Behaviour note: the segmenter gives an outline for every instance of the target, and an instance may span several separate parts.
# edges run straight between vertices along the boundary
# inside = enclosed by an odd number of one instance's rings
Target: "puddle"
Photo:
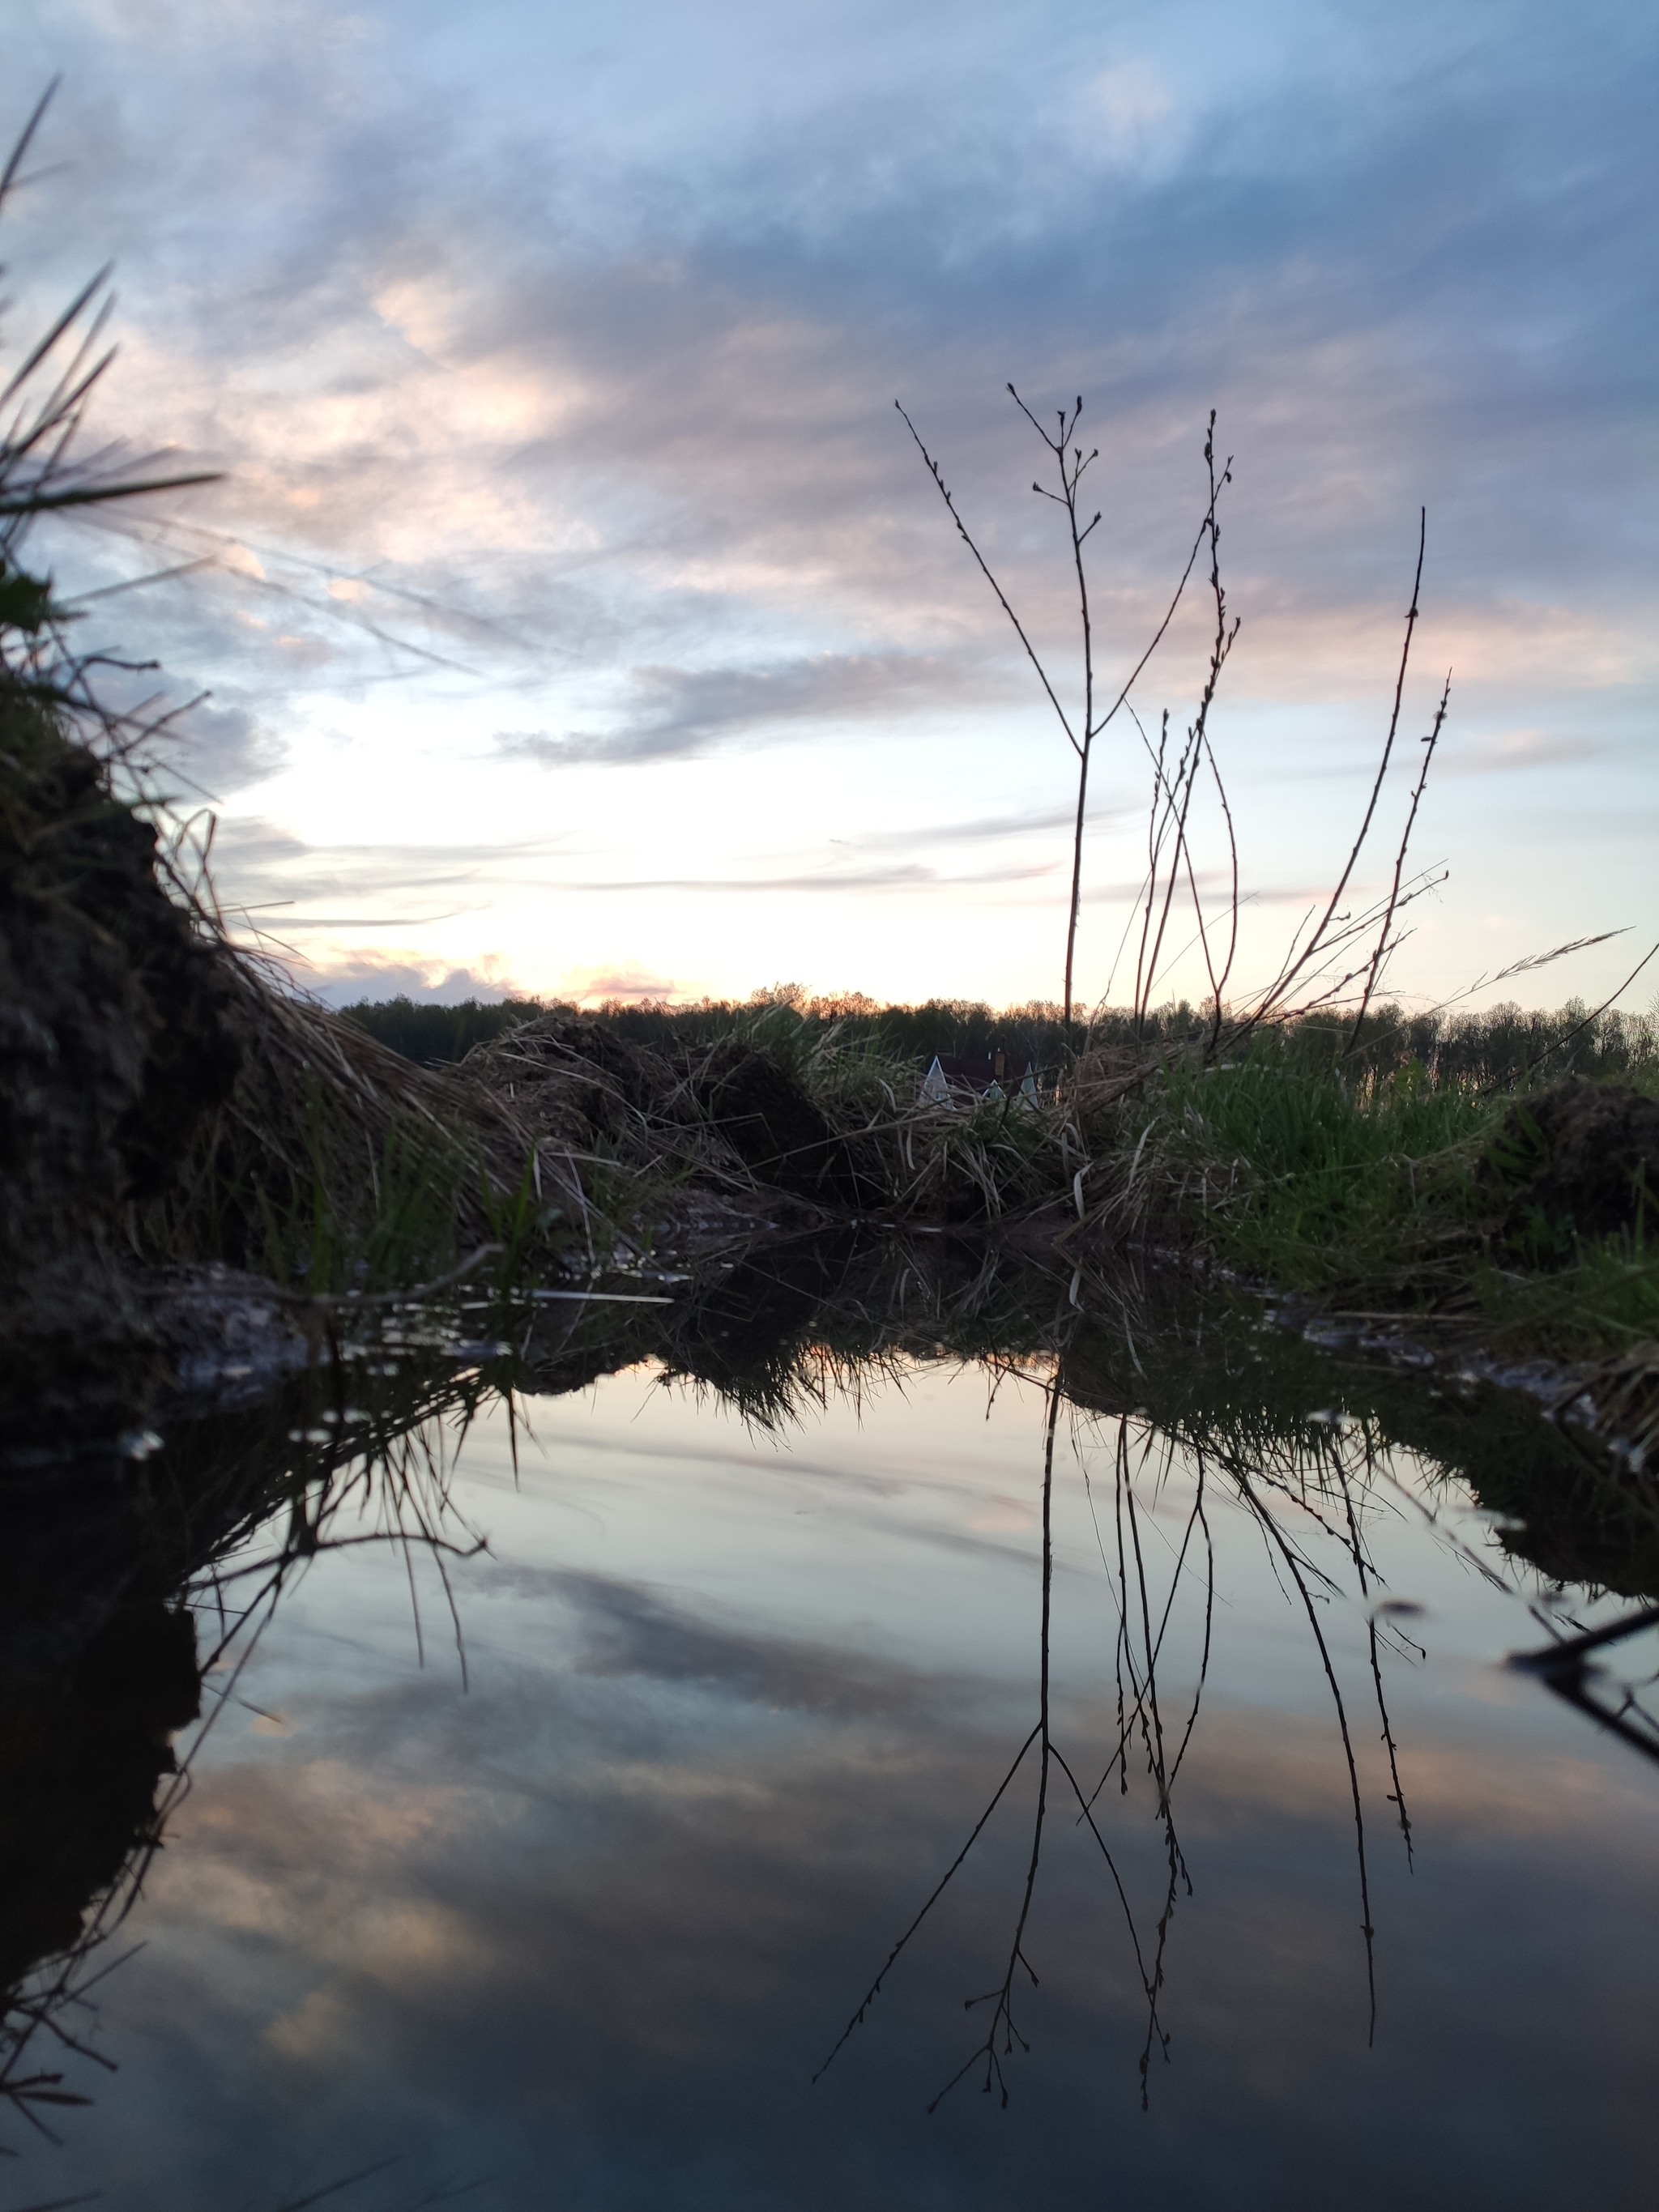
[[[887,1259],[805,1283],[772,1260],[684,1308],[573,1320],[549,1303],[480,1328],[412,1326],[227,1420],[178,1425],[143,1460],[11,1478],[33,1578],[8,1643],[9,2108],[0,2107],[15,2201],[270,2211],[314,2197],[372,2212],[460,2197],[483,2207],[979,2207],[1024,2200],[1261,2208],[1650,2201],[1656,1763],[1512,1656],[1638,1617],[1651,1584],[1642,1526],[1575,1483],[1574,1446],[1505,1402],[1341,1367],[1238,1315],[1072,1300],[1069,1282]],[[1637,1733],[1659,1637],[1650,1625],[1588,1651],[1573,1683]],[[89,1483],[127,1516],[91,1555]],[[179,1669],[181,1608],[205,1673]]]

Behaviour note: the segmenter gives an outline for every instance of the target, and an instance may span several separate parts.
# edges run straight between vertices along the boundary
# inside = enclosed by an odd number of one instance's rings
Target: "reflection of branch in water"
[[[1396,1807],[1409,1871],[1414,1869],[1411,1824],[1398,1769],[1397,1753],[1382,1685],[1377,1626],[1378,1607],[1368,1607],[1369,1655],[1382,1730],[1381,1740],[1386,1748],[1393,1788],[1389,1797]],[[1341,1492],[1349,1531],[1349,1547],[1355,1566],[1362,1600],[1370,1598],[1369,1564],[1346,1469],[1338,1454],[1333,1454],[1333,1464]],[[1365,1449],[1368,1473],[1373,1458],[1372,1441],[1367,1434]]]
[[[884,1965],[812,2080],[819,2080],[867,2014],[890,1970],[955,1876],[1034,1745],[1039,1747],[1037,1798],[1024,1885],[1000,1984],[965,2002],[967,2009],[991,2004],[986,2036],[927,2106],[932,2113],[957,2083],[984,2062],[983,2092],[988,2095],[994,2082],[1005,2108],[1010,2095],[1001,2061],[1012,2055],[1015,2043],[1030,2051],[1014,2020],[1013,1990],[1022,1968],[1036,1987],[1039,1980],[1023,1948],[1036,1882],[1048,1811],[1051,1765],[1062,1772],[1106,1861],[1125,1917],[1149,2007],[1148,2051],[1158,2028],[1156,2002],[1162,1966],[1149,1975],[1129,1901],[1115,1861],[1072,1767],[1052,1737],[1050,1651],[1052,1609],[1054,1455],[1062,1390],[1057,1371],[1048,1386],[1042,1497],[1041,1601],[1038,1718],[963,1845],[911,1923],[891,1948]]]
[[[1178,1897],[1194,1887],[1173,1813],[1174,1786],[1192,1742],[1209,1669],[1214,1617],[1216,1558],[1208,1509],[1212,1470],[1218,1468],[1265,1539],[1269,1563],[1291,1602],[1300,1597],[1335,1709],[1353,1814],[1368,1996],[1368,2043],[1376,2037],[1376,1989],[1363,1797],[1346,1702],[1316,1597],[1344,1590],[1279,1525],[1266,1493],[1278,1490],[1352,1561],[1366,1613],[1370,1668],[1395,1804],[1410,1866],[1413,1843],[1381,1670],[1384,1645],[1405,1657],[1412,1650],[1393,1616],[1416,1610],[1376,1596],[1384,1585],[1366,1545],[1362,1506],[1374,1475],[1374,1439],[1362,1431],[1363,1463],[1349,1465],[1342,1450],[1342,1431],[1259,1442],[1249,1458],[1210,1432],[1198,1439],[1125,1413],[1115,1415],[1114,1559],[1109,1554],[1086,1461],[1079,1454],[1095,1538],[1115,1610],[1116,1739],[1091,1789],[1085,1791],[1051,1730],[1054,1456],[1062,1384],[1058,1371],[1048,1386],[1042,1500],[1042,1574],[1037,1721],[950,1866],[898,1941],[816,2075],[817,2081],[864,2020],[895,1964],[961,1868],[1035,1746],[1038,1752],[1036,1802],[1024,1883],[1001,1982],[967,2003],[991,2007],[986,2036],[929,2106],[983,2064],[982,2089],[1009,2100],[1003,2061],[1029,2047],[1015,2020],[1014,1990],[1022,1972],[1038,1982],[1025,1948],[1055,1773],[1063,1778],[1106,1862],[1123,1912],[1147,2005],[1147,2028],[1139,2063],[1143,2110],[1149,2105],[1149,2063],[1155,2046],[1168,2058],[1170,2041],[1159,2017],[1167,1949]],[[1121,1796],[1129,1793],[1129,1746],[1135,1741],[1154,1790],[1166,1864],[1164,1892],[1151,1945],[1145,1948],[1119,1869],[1095,1814],[1097,1799],[1115,1773]],[[1200,1538],[1204,1596],[1203,1634],[1195,1685],[1177,1736],[1164,1710],[1158,1676],[1175,1605]],[[1136,1486],[1151,1465],[1156,1501],[1179,1452],[1194,1485],[1166,1595],[1155,1602],[1146,1553],[1147,1508]],[[1337,1518],[1320,1510],[1320,1498],[1340,1504]]]
[[[1205,1508],[1205,1466],[1201,1452],[1194,1455],[1195,1489],[1169,1590],[1154,1637],[1130,1459],[1128,1418],[1119,1416],[1115,1453],[1115,1490],[1117,1571],[1114,1599],[1119,1614],[1115,1650],[1117,1695],[1118,1742],[1080,1814],[1096,1831],[1091,1808],[1115,1770],[1119,1773],[1121,1796],[1128,1792],[1127,1746],[1138,1723],[1148,1771],[1157,1790],[1158,1817],[1164,1829],[1168,1877],[1150,1978],[1147,2033],[1139,2063],[1143,2110],[1149,2100],[1148,2068],[1155,2039],[1167,2061],[1170,2040],[1158,2026],[1156,1993],[1163,1986],[1164,1954],[1180,1887],[1183,1881],[1190,1896],[1193,1886],[1176,1830],[1172,1806],[1173,1785],[1192,1737],[1207,1675],[1213,1617],[1214,1577],[1213,1545]],[[1166,1766],[1163,1724],[1157,1686],[1157,1668],[1195,1527],[1202,1529],[1206,1550],[1204,1639],[1197,1683],[1175,1759]],[[1124,1532],[1127,1519],[1133,1556],[1140,1624],[1141,1662],[1138,1666],[1131,1639],[1129,1594]],[[1084,1472],[1097,1538],[1112,1584],[1085,1464]],[[1159,1487],[1169,1468],[1174,1446],[1166,1437],[1158,1474]],[[1142,1435],[1141,1465],[1152,1451],[1154,1431]],[[1134,1696],[1127,1719],[1124,1709],[1125,1668]]]
[[[1598,1628],[1531,1652],[1513,1655],[1508,1662],[1511,1668],[1537,1675],[1556,1694],[1653,1760],[1659,1762],[1659,1721],[1639,1703],[1634,1685],[1622,1685],[1620,1703],[1612,1708],[1594,1694],[1591,1685],[1601,1671],[1589,1655],[1659,1624],[1659,1607],[1650,1606]]]
[[[1419,1609],[1404,1601],[1371,1599],[1383,1581],[1368,1552],[1352,1485],[1358,1476],[1368,1492],[1379,1471],[1375,1439],[1368,1428],[1359,1427],[1362,1466],[1350,1468],[1342,1454],[1343,1425],[1323,1414],[1315,1417],[1323,1425],[1310,1468],[1292,1460],[1286,1472],[1276,1474],[1262,1453],[1260,1464],[1249,1468],[1237,1451],[1218,1449],[1217,1456],[1268,1540],[1275,1574],[1282,1559],[1296,1586],[1314,1635],[1335,1707],[1347,1770],[1353,1809],[1370,2008],[1368,2042],[1374,2041],[1376,2023],[1374,1934],[1370,1914],[1362,1798],[1345,1703],[1327,1642],[1319,1624],[1310,1577],[1335,1595],[1340,1587],[1291,1542],[1259,1493],[1264,1486],[1279,1491],[1346,1551],[1353,1564],[1361,1599],[1367,1601],[1367,1649],[1392,1787],[1388,1800],[1395,1806],[1409,1870],[1414,1867],[1412,1829],[1382,1677],[1382,1621],[1400,1653],[1426,1654],[1402,1634],[1398,1620]],[[1346,1534],[1334,1527],[1307,1495],[1310,1471],[1322,1495],[1329,1496],[1333,1482],[1342,1503]]]
[[[1050,1719],[1050,1633],[1052,1596],[1052,1506],[1054,1451],[1060,1396],[1058,1376],[1048,1389],[1042,1492],[1042,1543],[1039,1711],[1036,1736],[1039,1747],[1037,1799],[1024,1891],[1001,1984],[997,1989],[967,2001],[967,2009],[989,2002],[993,2006],[985,2040],[938,2094],[928,2109],[933,2111],[952,2087],[983,2059],[986,2069],[983,2088],[988,2094],[994,2078],[1006,2107],[1009,2093],[1002,2075],[1001,2057],[1012,2055],[1013,2042],[1030,2050],[1013,2021],[1012,1993],[1018,1969],[1023,1966],[1035,1988],[1038,1978],[1021,1949],[1035,1890],[1046,1817],[1052,1753]]]
[[[1039,1791],[1030,1859],[1021,1909],[1001,1989],[968,2001],[968,2008],[995,1999],[987,2038],[928,2107],[930,2113],[952,2086],[983,2057],[987,2059],[986,2091],[996,2077],[1005,2106],[1009,2098],[995,2045],[1000,2027],[1005,2031],[1005,2057],[1018,2033],[1012,2015],[1012,1994],[1018,1967],[1024,1964],[1035,1986],[1038,1978],[1021,1954],[1021,1943],[1035,1886],[1045,1817],[1051,1749],[1049,1729],[1049,1632],[1052,1577],[1051,1515],[1053,1452],[1060,1398],[1057,1377],[1049,1389],[1046,1425],[1042,1511],[1042,1625],[1038,1719],[963,1844],[917,1914],[892,1947],[884,1963],[839,2038],[811,2079],[816,2085],[867,2014],[890,1969],[960,1869],[1036,1741],[1041,1747]]]
[[[1249,1474],[1241,1465],[1228,1468],[1263,1528],[1278,1548],[1302,1598],[1335,1705],[1349,1779],[1356,1831],[1357,1849],[1370,2006],[1368,2044],[1374,2040],[1376,2021],[1374,1931],[1370,1916],[1362,1802],[1346,1710],[1340,1686],[1304,1571],[1304,1565],[1270,1513],[1255,1496]]]
[[[991,2004],[991,2021],[983,2041],[957,2069],[926,2111],[935,2112],[959,2081],[984,2059],[984,2094],[995,2083],[1006,2106],[1010,2088],[1002,2075],[1002,2060],[1012,2056],[1016,2041],[1024,2051],[1031,2048],[1013,2023],[1013,1985],[1023,1966],[1035,1990],[1038,1976],[1022,1948],[1042,1855],[1042,1833],[1048,1806],[1048,1765],[1057,1765],[1067,1782],[1114,1881],[1146,1995],[1146,2050],[1141,2055],[1141,2101],[1146,2101],[1146,2066],[1154,2038],[1168,2051],[1168,2041],[1157,2016],[1157,1991],[1164,1980],[1164,1942],[1173,1910],[1179,1853],[1165,1791],[1160,1800],[1170,1859],[1170,1893],[1157,1930],[1157,1954],[1149,1974],[1124,1882],[1068,1760],[1053,1739],[1048,1691],[1048,1648],[1053,1608],[1053,1497],[1055,1493],[1055,1428],[1060,1421],[1060,1375],[1048,1386],[1048,1413],[1042,1441],[1042,1628],[1037,1694],[1037,1723],[1019,1756],[1036,1741],[1042,1755],[1037,1781],[1037,1811],[1030,1826],[1030,1857],[1002,1984],[966,2002],[969,2012],[975,2004]]]

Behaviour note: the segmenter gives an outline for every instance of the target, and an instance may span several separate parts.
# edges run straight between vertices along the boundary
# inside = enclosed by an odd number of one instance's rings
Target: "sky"
[[[1212,3],[824,4],[334,6],[310,0],[3,0],[5,132],[60,78],[23,190],[0,224],[11,362],[95,268],[114,263],[118,347],[88,436],[223,478],[40,540],[89,644],[160,665],[142,682],[193,710],[168,755],[180,806],[212,805],[216,889],[232,923],[321,995],[742,995],[782,981],[886,998],[1059,996],[1077,777],[1066,737],[893,406],[902,401],[1071,709],[1080,690],[1075,598],[1060,514],[1030,489],[1047,457],[1007,385],[1044,419],[1080,396],[1092,494],[1091,601],[1102,684],[1114,694],[1156,630],[1205,509],[1204,427],[1232,459],[1219,543],[1229,608],[1243,624],[1209,722],[1236,822],[1244,902],[1236,992],[1264,980],[1347,859],[1388,725],[1424,507],[1428,546],[1396,756],[1347,903],[1383,893],[1442,683],[1452,695],[1407,866],[1436,878],[1409,911],[1389,984],[1423,1004],[1607,998],[1659,936],[1656,751],[1654,83],[1659,19],[1632,5]],[[1096,744],[1079,946],[1080,996],[1127,998],[1152,771],[1125,714]],[[1190,723],[1209,651],[1203,593],[1193,591],[1131,696],[1147,731]],[[1226,893],[1224,825],[1207,799],[1193,828],[1198,887],[1214,913]],[[1568,940],[1617,931],[1606,943],[1504,981],[1503,971]],[[1200,984],[1187,929],[1159,990]],[[1652,1005],[1659,960],[1620,1001]]]

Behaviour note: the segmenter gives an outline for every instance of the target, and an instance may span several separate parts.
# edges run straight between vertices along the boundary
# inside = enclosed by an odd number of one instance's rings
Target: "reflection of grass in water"
[[[1357,1357],[1336,1358],[1289,1330],[1267,1325],[1254,1299],[1198,1291],[1183,1278],[1138,1274],[1131,1265],[1066,1276],[970,1237],[805,1239],[752,1254],[710,1291],[689,1298],[633,1341],[653,1349],[669,1373],[703,1385],[759,1423],[785,1423],[876,1357],[1060,1362],[1066,1397],[1083,1412],[1109,1416],[1131,1412],[1198,1449],[1246,1464],[1275,1464],[1285,1451],[1308,1468],[1330,1449],[1333,1399],[1376,1454],[1398,1448],[1443,1469],[1508,1522],[1503,1541],[1550,1576],[1638,1595],[1659,1591],[1659,1499],[1580,1430],[1542,1419],[1530,1399]]]

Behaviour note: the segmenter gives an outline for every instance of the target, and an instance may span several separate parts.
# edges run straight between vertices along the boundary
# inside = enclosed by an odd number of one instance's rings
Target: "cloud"
[[[858,850],[908,849],[919,845],[975,842],[1074,827],[1075,806],[1069,805],[977,818],[963,822],[858,833],[852,837],[830,841]],[[1132,809],[1091,809],[1085,818],[1090,827],[1124,818]]]
[[[1484,734],[1445,746],[1437,757],[1434,773],[1437,777],[1484,776],[1536,768],[1588,763],[1610,750],[1605,743],[1559,729],[1530,727]]]
[[[635,669],[631,678],[641,706],[621,727],[608,732],[497,732],[494,743],[499,757],[551,767],[584,762],[634,762],[697,754],[747,732],[793,725],[866,720],[875,715],[936,709],[961,698],[963,679],[936,657],[901,653],[808,655],[758,669],[648,666]]]
[[[302,916],[284,913],[273,918],[267,915],[258,918],[262,925],[273,925],[273,934],[313,930],[399,929],[421,927],[449,921],[473,909],[460,906],[439,912],[407,915],[348,914]]]
[[[365,97],[373,40],[344,47],[317,46],[277,70],[311,89],[307,141],[285,153],[268,93],[229,40],[216,65],[229,95],[216,204],[234,207],[272,161],[295,199],[255,255],[222,217],[208,226],[237,297],[205,281],[167,325],[130,332],[119,402],[232,465],[214,509],[358,565],[390,556],[376,584],[443,591],[477,559],[474,600],[555,644],[619,615],[622,652],[677,599],[816,605],[869,627],[987,611],[946,523],[890,431],[890,389],[922,392],[942,452],[995,547],[1028,565],[1015,518],[1026,477],[1000,396],[1008,370],[1047,380],[1060,346],[1109,441],[1114,514],[1148,581],[1162,563],[1145,523],[1172,487],[1170,439],[1215,395],[1238,441],[1256,565],[1300,568],[1329,603],[1352,592],[1356,534],[1429,469],[1468,567],[1466,481],[1492,517],[1486,447],[1545,361],[1469,304],[1468,275],[1514,296],[1504,185],[1522,153],[1455,74],[1437,86],[1434,116],[1360,101],[1348,144],[1310,136],[1305,82],[1328,65],[1314,54],[1245,106],[1207,85],[1200,96],[1231,132],[1183,156],[1182,190],[1135,188],[1057,156],[1056,198],[1024,220],[1017,261],[993,202],[1008,171],[1030,163],[1025,64],[998,80],[1012,95],[999,116],[981,76],[958,131],[914,127],[875,193],[861,155],[878,137],[867,93],[807,101],[806,135],[708,137],[671,183],[635,142],[626,204],[636,236],[576,248],[562,211],[583,192],[568,169],[538,166],[550,217],[526,233],[510,179],[520,147],[489,142],[476,117],[432,112],[414,50]],[[1090,80],[1103,133],[1134,136],[1195,99],[1189,64],[1155,54],[1106,63]],[[754,702],[713,696],[717,676],[671,666],[664,681],[705,688],[647,702],[631,727],[549,741],[645,756],[698,721],[753,723]],[[1479,356],[1491,428],[1455,418],[1459,361]],[[331,208],[306,168],[307,154],[350,185]],[[1325,188],[1298,193],[1283,181],[1316,154]],[[306,632],[274,626],[266,652],[290,663]],[[1577,260],[1586,309],[1601,298],[1601,260]],[[429,171],[398,149],[399,127],[417,129]],[[969,149],[988,123],[999,155],[988,171]],[[943,220],[960,242],[944,266],[935,242]],[[1299,125],[1268,153],[1273,114]],[[1575,506],[1551,483],[1558,532]],[[1455,251],[1437,215],[1462,208]],[[1570,71],[1558,96],[1584,98]]]
[[[1128,60],[1113,64],[1097,74],[1087,86],[1087,102],[1095,130],[1091,136],[1100,159],[1127,170],[1140,167],[1162,149],[1161,168],[1173,167],[1186,133],[1166,128],[1176,106],[1171,87],[1156,66],[1144,60]]]
[[[360,901],[384,902],[399,896],[417,901],[422,913],[430,908],[433,894],[469,890],[489,892],[519,869],[556,860],[568,864],[573,843],[564,836],[513,841],[314,844],[264,817],[248,816],[222,819],[214,845],[214,873],[222,903],[252,911],[279,908],[287,912],[325,902],[341,908]],[[468,911],[465,906],[446,907],[446,911]]]
[[[671,999],[678,988],[675,979],[659,975],[631,962],[606,967],[582,969],[568,971],[561,981],[557,995],[582,1003],[623,1000],[642,1004]]]
[[[223,796],[270,776],[283,765],[287,749],[247,705],[204,702],[192,708],[179,726],[183,751],[191,775],[215,796]]]
[[[1055,873],[1059,862],[981,870],[970,874],[944,877],[921,862],[833,872],[803,872],[763,877],[744,876],[590,880],[564,884],[561,888],[584,892],[635,893],[664,891],[730,894],[838,894],[987,886],[1036,879]]]
[[[315,964],[295,963],[295,981],[325,1004],[338,1008],[366,1000],[380,1000],[404,995],[418,1002],[451,1006],[471,1000],[494,1003],[518,994],[504,960],[489,958],[474,967],[446,968],[439,962],[402,963],[374,955]]]

